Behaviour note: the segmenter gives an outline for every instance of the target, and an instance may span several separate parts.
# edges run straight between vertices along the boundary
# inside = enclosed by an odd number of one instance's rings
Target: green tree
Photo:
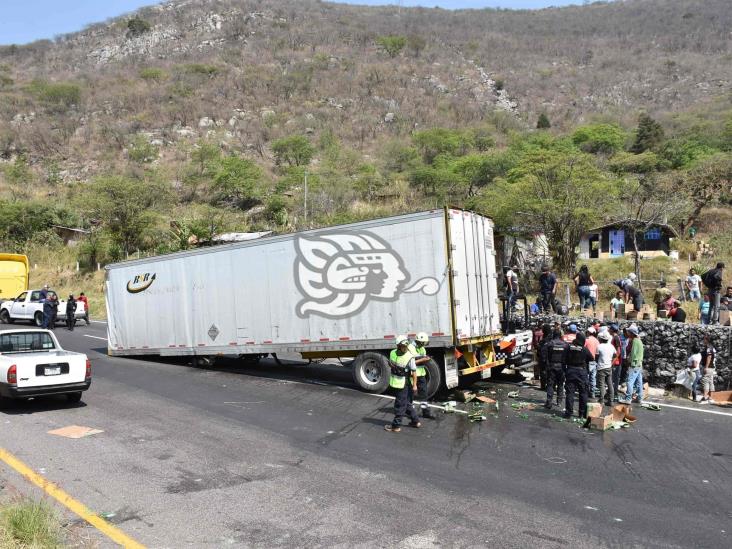
[[[277,165],[281,165],[285,163],[289,166],[305,166],[309,164],[315,152],[314,148],[306,137],[299,135],[293,135],[273,141],[271,147],[274,154]]]
[[[663,169],[666,165],[656,154],[650,151],[646,151],[638,154],[634,154],[621,151],[615,154],[610,160],[608,166],[610,170],[616,173],[647,174]]]
[[[151,27],[150,23],[143,19],[139,17],[134,17],[128,21],[127,25],[128,31],[128,36],[132,37],[139,36],[149,31],[150,31]]]
[[[458,156],[466,154],[473,145],[472,136],[458,130],[454,130],[443,128],[432,128],[430,129],[414,132],[412,136],[412,140],[422,154],[424,161],[429,164],[433,162],[438,155],[443,154]]]
[[[376,44],[384,50],[391,58],[395,58],[400,53],[407,43],[407,37],[396,35],[388,35],[386,36],[380,36],[376,38]]]
[[[375,200],[378,196],[386,187],[388,182],[379,172],[376,167],[370,164],[362,164],[358,169],[357,173],[354,177],[354,186],[362,195],[366,200],[371,201]]]
[[[664,140],[664,131],[661,125],[646,113],[642,113],[639,117],[635,138],[633,143],[629,150],[634,153],[641,153],[647,150],[655,149]]]
[[[678,173],[675,179],[677,193],[684,195],[691,204],[690,212],[682,224],[682,234],[695,223],[704,208],[710,207],[719,201],[730,198],[732,186],[732,153],[719,153],[704,160],[688,171]]]
[[[49,232],[53,225],[73,226],[77,221],[75,215],[69,210],[50,201],[15,201],[11,202],[0,200],[0,241],[7,249],[20,251],[28,242],[38,242],[40,233]]]
[[[277,225],[282,226],[287,225],[289,219],[286,200],[283,196],[277,195],[273,195],[267,201],[264,213],[267,220]]]
[[[623,148],[626,138],[626,132],[616,124],[592,124],[579,127],[572,133],[572,141],[583,151],[595,154],[599,153],[606,154],[611,154]]]
[[[262,171],[252,160],[232,156],[222,159],[219,163],[213,179],[213,186],[216,194],[215,198],[218,202],[235,206],[241,209],[248,209],[258,201],[259,187],[262,177]]]
[[[549,119],[546,113],[541,113],[538,118],[537,124],[536,127],[538,129],[547,129],[551,128],[551,124]]]
[[[83,188],[77,199],[77,209],[83,213],[85,219],[98,221],[107,232],[113,244],[117,246],[126,254],[138,249],[147,249],[152,245],[151,238],[153,229],[159,216],[157,212],[163,209],[169,200],[169,191],[164,184],[156,180],[144,180],[134,179],[123,176],[104,176],[94,180]]]
[[[139,164],[148,163],[152,162],[158,158],[158,147],[152,144],[142,135],[137,135],[128,148],[128,157],[130,160]]]
[[[29,198],[29,191],[32,187],[35,178],[24,155],[18,155],[12,163],[5,165],[4,167],[0,166],[0,171],[7,184],[10,198],[12,201]]]
[[[457,172],[451,164],[445,161],[433,166],[422,166],[412,171],[410,175],[410,184],[420,190],[423,194],[432,196],[437,198],[437,202],[441,203],[449,199],[453,199],[458,196],[463,197],[467,196],[469,185],[465,175]]]
[[[218,167],[218,163],[221,157],[221,151],[218,145],[200,139],[194,146],[190,154],[190,163],[183,179],[184,184],[183,201],[190,202],[196,200],[201,189],[205,189],[212,180]]]
[[[672,169],[689,168],[695,165],[700,160],[711,156],[718,151],[706,145],[701,143],[696,139],[692,137],[688,138],[680,137],[665,142],[659,149],[659,155]]]
[[[478,208],[491,216],[502,231],[508,234],[528,234],[539,230],[546,235],[555,266],[560,272],[571,274],[574,268],[577,248],[582,234],[600,220],[616,194],[615,186],[596,166],[592,157],[586,154],[559,150],[535,150],[527,153],[509,173],[507,178],[498,180],[484,191],[475,202]]]

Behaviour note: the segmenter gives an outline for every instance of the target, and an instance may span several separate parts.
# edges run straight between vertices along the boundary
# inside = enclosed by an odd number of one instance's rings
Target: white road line
[[[86,334],[82,334],[85,336],[83,337],[87,337],[102,340],[107,341],[107,338],[103,337],[90,335]]]
[[[694,408],[669,404],[667,404],[660,402],[654,402],[654,404],[657,404],[663,408],[664,407],[672,408],[690,411],[717,415],[730,416],[732,417],[732,413],[706,409]]]
[[[107,324],[107,321],[91,320],[89,321],[93,323],[98,323]]]

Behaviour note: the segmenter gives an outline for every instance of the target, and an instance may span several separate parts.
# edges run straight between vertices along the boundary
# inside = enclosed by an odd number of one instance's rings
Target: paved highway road
[[[255,367],[195,369],[181,362],[107,358],[104,323],[57,333],[65,347],[90,354],[95,379],[81,406],[68,406],[60,397],[20,403],[0,413],[0,444],[97,512],[114,513],[111,520],[136,540],[150,547],[222,547],[331,546],[354,547],[461,547],[476,546],[527,547],[729,547],[732,528],[732,416],[665,408],[660,412],[637,410],[638,420],[630,429],[605,433],[588,432],[571,423],[560,423],[543,411],[530,411],[527,420],[505,404],[499,416],[474,425],[461,415],[442,415],[419,430],[405,428],[399,435],[385,432],[382,426],[391,419],[391,400],[356,391],[348,370],[337,366],[276,365],[268,360]],[[55,437],[46,432],[71,424],[103,429],[103,433],[77,440]],[[524,388],[522,398],[540,400],[540,393]],[[1,474],[16,483],[23,482],[5,466]]]

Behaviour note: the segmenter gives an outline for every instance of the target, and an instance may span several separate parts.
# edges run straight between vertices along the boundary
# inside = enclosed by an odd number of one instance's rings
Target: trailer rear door
[[[451,209],[449,213],[449,223],[453,277],[453,293],[457,338],[460,340],[483,337],[499,332],[495,254],[493,238],[493,228],[491,220],[475,213]]]

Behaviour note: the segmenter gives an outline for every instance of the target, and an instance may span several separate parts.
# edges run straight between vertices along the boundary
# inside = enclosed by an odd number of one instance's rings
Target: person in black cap
[[[70,294],[66,303],[66,323],[68,331],[73,331],[76,321],[75,317],[75,313],[77,306],[76,300],[74,298],[73,294]]]
[[[561,331],[555,329],[552,334],[552,338],[543,348],[547,362],[547,376],[546,387],[547,395],[544,407],[548,409],[552,408],[555,389],[557,405],[559,405],[562,399],[564,391],[564,374],[569,344],[562,339]]]
[[[551,312],[554,302],[558,282],[556,276],[551,271],[547,265],[543,265],[541,275],[539,276],[540,294],[540,300],[542,312],[547,313]]]
[[[573,415],[574,395],[577,390],[579,397],[579,407],[578,414],[580,418],[586,418],[587,414],[587,408],[589,384],[588,369],[590,361],[594,361],[594,356],[585,346],[585,336],[580,331],[573,342],[568,345],[565,380],[566,400],[564,418],[567,419]]]

